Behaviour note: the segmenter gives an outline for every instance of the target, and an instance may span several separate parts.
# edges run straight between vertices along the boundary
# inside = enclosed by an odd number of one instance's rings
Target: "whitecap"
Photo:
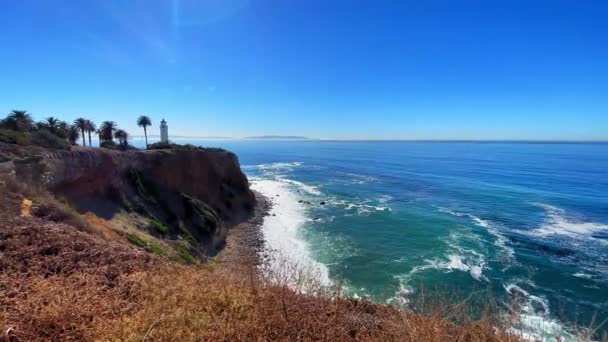
[[[452,215],[458,217],[467,217],[470,219],[478,226],[485,228],[488,233],[492,235],[495,239],[493,244],[501,250],[501,256],[506,260],[510,260],[514,258],[515,252],[513,248],[507,245],[508,240],[499,230],[496,225],[489,221],[481,218],[469,213],[464,213],[452,210],[448,208],[440,207],[439,206],[438,211]]]
[[[378,180],[377,178],[373,176],[360,174],[340,172],[339,174],[343,176],[346,176],[350,178],[348,181],[352,184],[365,184],[375,182],[379,181]]]
[[[584,279],[592,279],[593,277],[593,275],[581,272],[576,272],[578,273],[574,273],[573,276]]]
[[[473,279],[478,281],[483,280],[487,280],[482,274],[485,261],[481,258],[475,261],[471,260],[466,260],[460,255],[456,254],[448,255],[448,262],[443,262],[436,264],[441,268],[452,270],[457,270],[469,273]]]
[[[377,200],[378,202],[379,203],[384,204],[392,200],[394,198],[390,195],[384,194],[385,195],[380,195]]]
[[[264,176],[275,176],[282,175],[288,173],[292,171],[304,163],[296,161],[294,162],[281,162],[271,163],[252,165],[245,165],[241,168],[246,171],[257,171],[261,172]]]
[[[408,274],[397,276],[401,279],[409,279],[413,274],[430,269],[443,270],[450,272],[455,271],[460,271],[469,273],[472,278],[478,281],[489,281],[483,274],[483,271],[486,263],[483,255],[471,250],[461,248],[462,254],[453,253],[446,256],[447,260],[441,259],[425,260],[426,264],[415,266]]]
[[[554,206],[540,203],[535,203],[537,206],[542,207],[545,211],[545,221],[540,227],[535,230],[536,234],[541,236],[556,235],[554,234],[573,236],[592,236],[593,233],[608,229],[608,225],[604,223],[577,221],[567,216],[565,210]]]
[[[329,204],[336,206],[343,206],[346,212],[345,216],[352,216],[351,213],[347,213],[350,211],[355,211],[358,216],[367,216],[371,215],[374,211],[378,212],[382,212],[386,211],[389,212],[393,209],[385,205],[373,205],[368,203],[372,202],[368,200],[364,200],[360,202],[350,202],[343,200],[337,201],[330,201]]]
[[[264,164],[260,164],[256,165],[257,168],[262,170],[269,169],[292,169],[299,166],[303,165],[303,163],[301,162],[295,161],[297,162],[280,162]]]
[[[290,179],[283,178],[279,178],[278,180],[285,183],[294,185],[298,187],[300,189],[308,193],[309,194],[316,196],[321,196],[322,194],[318,187],[312,185],[306,184],[302,182]]]

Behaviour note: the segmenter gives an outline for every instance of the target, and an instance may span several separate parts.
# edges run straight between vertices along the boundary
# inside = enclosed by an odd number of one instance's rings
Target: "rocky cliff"
[[[223,244],[228,227],[249,218],[255,205],[255,196],[249,189],[247,177],[242,173],[236,154],[218,149],[132,151],[124,152],[94,148],[77,148],[70,151],[19,149],[12,145],[2,145],[0,149],[0,161],[4,170],[8,170],[21,182],[37,188],[47,190],[83,215],[91,213],[96,217],[108,222],[121,215],[135,222],[139,229],[163,241],[178,242],[203,255],[213,255]]]

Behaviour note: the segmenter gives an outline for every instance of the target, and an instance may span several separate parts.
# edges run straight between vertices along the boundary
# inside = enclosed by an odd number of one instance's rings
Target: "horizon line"
[[[530,143],[608,143],[608,139],[453,139],[433,138],[419,139],[397,138],[382,139],[372,138],[312,138],[308,137],[294,138],[285,137],[285,138],[278,137],[274,138],[246,137],[230,137],[198,136],[190,136],[176,135],[172,138],[183,140],[183,139],[220,140],[244,140],[267,141],[330,141],[375,142],[434,142],[438,143],[445,142],[487,142]],[[131,138],[144,138],[144,135],[132,135]],[[148,135],[148,138],[153,137],[160,137],[160,135]]]

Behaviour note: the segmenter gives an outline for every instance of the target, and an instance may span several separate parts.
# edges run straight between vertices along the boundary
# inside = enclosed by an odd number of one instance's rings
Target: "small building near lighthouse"
[[[160,125],[160,131],[161,143],[167,143],[169,142],[168,135],[168,128],[167,123],[163,118]]]

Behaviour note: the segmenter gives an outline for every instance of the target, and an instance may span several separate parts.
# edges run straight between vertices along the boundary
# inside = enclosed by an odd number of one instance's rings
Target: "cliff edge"
[[[235,154],[221,149],[157,150],[118,151],[95,148],[75,148],[70,151],[20,147],[0,144],[0,162],[2,172],[15,178],[17,182],[39,191],[47,191],[58,201],[82,215],[93,229],[108,237],[124,236],[129,242],[162,254],[171,254],[168,247],[174,247],[183,258],[188,259],[213,255],[223,246],[228,228],[250,218],[255,206],[255,196],[249,188],[248,180],[241,170],[238,159]],[[34,213],[42,211],[42,217],[46,214],[35,201],[32,205]]]

